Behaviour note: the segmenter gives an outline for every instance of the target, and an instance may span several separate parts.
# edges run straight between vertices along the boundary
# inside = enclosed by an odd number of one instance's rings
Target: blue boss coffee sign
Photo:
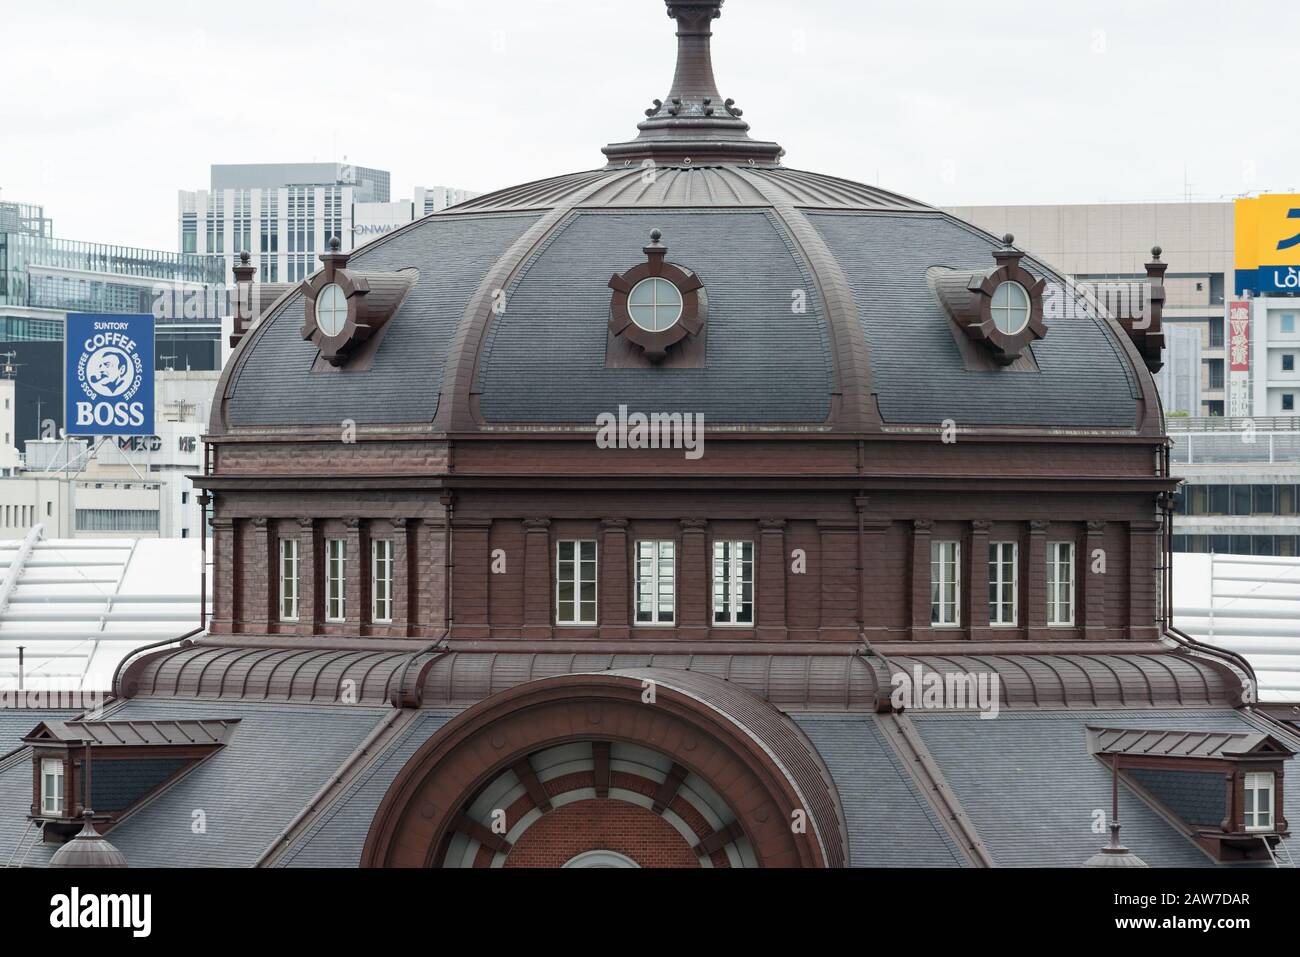
[[[73,435],[151,435],[154,431],[154,319],[152,315],[102,315],[68,314],[66,324],[65,417],[67,433]]]

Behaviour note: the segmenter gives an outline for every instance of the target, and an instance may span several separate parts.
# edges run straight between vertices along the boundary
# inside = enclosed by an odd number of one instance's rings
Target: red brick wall
[[[524,833],[507,858],[505,867],[559,867],[580,854],[597,849],[614,851],[630,858],[643,867],[668,868],[699,868],[698,857],[675,828],[661,817],[647,809],[620,801],[592,799],[566,805],[545,815]]]

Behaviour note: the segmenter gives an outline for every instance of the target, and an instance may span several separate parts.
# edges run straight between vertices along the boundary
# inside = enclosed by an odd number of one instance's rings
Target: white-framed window
[[[393,618],[394,546],[393,540],[383,539],[372,540],[371,554],[372,560],[372,621],[382,623],[391,622]]]
[[[557,542],[556,591],[556,619],[558,626],[597,625],[597,543],[593,540],[569,540]]]
[[[335,283],[331,283],[321,290],[316,300],[315,309],[316,322],[324,336],[333,337],[339,335],[344,329],[348,313],[347,297],[342,287]]]
[[[636,624],[649,625],[669,625],[675,623],[675,542],[668,540],[655,541],[639,541],[636,545],[635,616]]]
[[[953,541],[933,541],[931,545],[931,622],[934,627],[956,627],[960,625],[960,589],[961,581],[960,558],[960,543]]]
[[[753,625],[755,620],[754,611],[754,546],[752,541],[715,541],[713,563],[713,622],[719,625]]]
[[[1268,832],[1274,830],[1274,817],[1273,813],[1275,780],[1273,772],[1252,772],[1245,775],[1244,823],[1246,831],[1259,832]]]
[[[1073,542],[1050,542],[1047,547],[1047,625],[1052,626],[1072,626],[1075,620],[1075,571],[1074,567],[1075,547]]]
[[[1028,291],[1019,283],[1012,281],[1004,281],[995,289],[991,305],[991,312],[996,328],[1001,332],[1008,335],[1016,335],[1028,325],[1031,317],[1031,300]]]
[[[62,760],[54,759],[43,759],[41,763],[41,778],[42,782],[41,799],[41,806],[42,814],[48,816],[62,816],[64,807],[64,765]]]
[[[1016,542],[995,542],[989,544],[988,571],[989,593],[989,622],[991,626],[1012,627],[1018,625],[1018,547]]]
[[[327,622],[343,622],[346,616],[346,541],[342,539],[330,539],[325,542],[326,574],[325,614]]]
[[[280,620],[288,622],[299,621],[300,568],[299,542],[295,539],[280,539],[280,581],[279,586],[280,608]]]
[[[683,311],[684,303],[681,291],[669,280],[659,277],[651,277],[641,281],[629,292],[628,311],[633,322],[641,328],[651,332],[668,330],[680,320]]]

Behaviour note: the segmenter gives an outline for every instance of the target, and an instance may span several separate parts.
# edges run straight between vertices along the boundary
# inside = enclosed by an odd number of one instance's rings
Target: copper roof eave
[[[124,697],[273,701],[337,704],[345,680],[358,689],[358,704],[385,705],[400,700],[428,707],[465,707],[527,682],[550,676],[644,668],[703,674],[738,686],[785,710],[875,712],[882,675],[861,657],[862,647],[840,643],[790,645],[733,643],[703,647],[682,642],[585,643],[562,650],[553,643],[495,642],[449,642],[445,650],[388,642],[381,648],[359,640],[328,648],[267,637],[262,644],[247,638],[231,644],[208,641],[136,660],[123,674],[117,693]],[[891,673],[992,674],[999,676],[1001,706],[1013,709],[1236,707],[1242,698],[1238,680],[1223,663],[1178,650],[1151,646],[1092,648],[1085,652],[1053,648],[1043,651],[984,644],[948,654],[921,644],[908,654],[889,654],[885,660]],[[418,676],[419,688],[405,688],[412,675]]]

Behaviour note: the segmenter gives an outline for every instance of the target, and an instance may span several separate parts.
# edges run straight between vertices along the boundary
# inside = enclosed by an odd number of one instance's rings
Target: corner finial
[[[661,243],[663,236],[661,229],[655,228],[650,232],[650,244],[643,248],[643,252],[649,257],[662,257],[666,255],[667,247]]]
[[[1006,233],[1002,239],[1004,248],[1009,249],[1014,248],[1015,236],[1010,233]]]
[[[1159,262],[1163,251],[1159,245],[1157,245],[1152,248],[1151,253],[1153,257],[1154,261]]]
[[[338,252],[341,248],[341,239],[336,235],[329,238],[329,247],[332,252]]]

